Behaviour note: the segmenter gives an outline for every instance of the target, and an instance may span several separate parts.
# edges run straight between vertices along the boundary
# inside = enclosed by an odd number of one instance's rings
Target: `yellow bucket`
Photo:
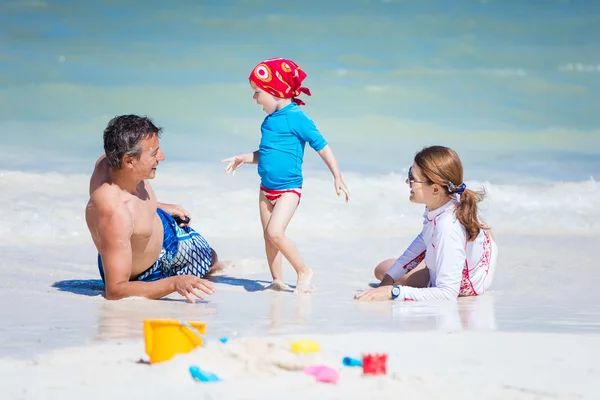
[[[205,333],[206,324],[201,322],[189,322],[177,320],[143,320],[145,345],[146,352],[150,358],[150,364],[169,360],[177,354],[187,353],[191,351],[195,348],[203,345],[202,337]]]

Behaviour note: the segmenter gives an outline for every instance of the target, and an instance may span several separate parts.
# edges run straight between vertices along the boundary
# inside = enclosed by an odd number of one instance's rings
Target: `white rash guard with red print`
[[[424,222],[422,231],[403,254],[397,259],[387,272],[395,281],[413,269],[424,259],[430,275],[430,280],[427,288],[416,288],[405,286],[400,286],[400,294],[397,299],[402,301],[444,299],[455,299],[460,296],[470,296],[479,295],[485,292],[491,284],[495,270],[498,251],[495,243],[488,230],[481,230],[475,241],[468,242],[465,228],[457,219],[454,212],[459,200],[453,199],[441,207],[431,212],[426,209],[424,215]]]

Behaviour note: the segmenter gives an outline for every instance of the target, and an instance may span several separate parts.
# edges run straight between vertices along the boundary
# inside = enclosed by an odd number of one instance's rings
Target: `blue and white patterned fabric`
[[[200,277],[205,276],[210,269],[212,262],[212,249],[206,240],[189,226],[179,227],[171,215],[160,209],[156,210],[163,224],[164,234],[162,249],[157,261],[147,270],[140,275],[136,280],[149,282],[177,275],[194,275]],[[100,254],[98,254],[98,268],[103,281],[104,281],[104,273]]]

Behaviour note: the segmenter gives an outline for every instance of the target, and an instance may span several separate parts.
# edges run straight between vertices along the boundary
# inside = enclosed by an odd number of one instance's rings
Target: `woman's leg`
[[[396,285],[408,286],[418,288],[424,288],[428,286],[430,278],[429,271],[424,262],[420,262],[417,266],[394,283]]]
[[[394,284],[399,285],[421,288],[427,287],[429,280],[429,272],[423,261],[418,266],[398,279]],[[376,278],[381,281],[395,261],[395,259],[386,259],[378,264],[375,269],[374,272]]]
[[[375,269],[374,272],[375,277],[380,281],[383,280],[384,277],[386,273],[396,260],[391,258],[383,261],[378,264]]]

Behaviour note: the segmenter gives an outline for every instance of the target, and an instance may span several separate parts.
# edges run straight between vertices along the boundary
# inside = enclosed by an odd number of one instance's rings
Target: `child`
[[[296,97],[301,93],[310,94],[310,90],[300,85],[307,75],[294,62],[281,58],[274,58],[263,61],[255,67],[249,76],[250,84],[254,92],[253,99],[261,106],[267,115],[261,126],[261,141],[257,151],[226,159],[222,162],[229,162],[224,171],[233,175],[244,164],[258,164],[258,173],[261,179],[259,198],[259,207],[264,236],[267,259],[273,280],[271,288],[277,290],[292,290],[283,282],[281,253],[286,257],[297,273],[297,284],[294,293],[307,293],[311,291],[312,270],[306,266],[294,243],[285,236],[285,231],[300,201],[303,181],[302,168],[305,145],[306,141],[322,158],[333,174],[335,189],[338,197],[343,190],[347,202],[349,198],[349,192],[344,182],[335,157],[329,146],[313,122],[299,106],[305,103]]]

